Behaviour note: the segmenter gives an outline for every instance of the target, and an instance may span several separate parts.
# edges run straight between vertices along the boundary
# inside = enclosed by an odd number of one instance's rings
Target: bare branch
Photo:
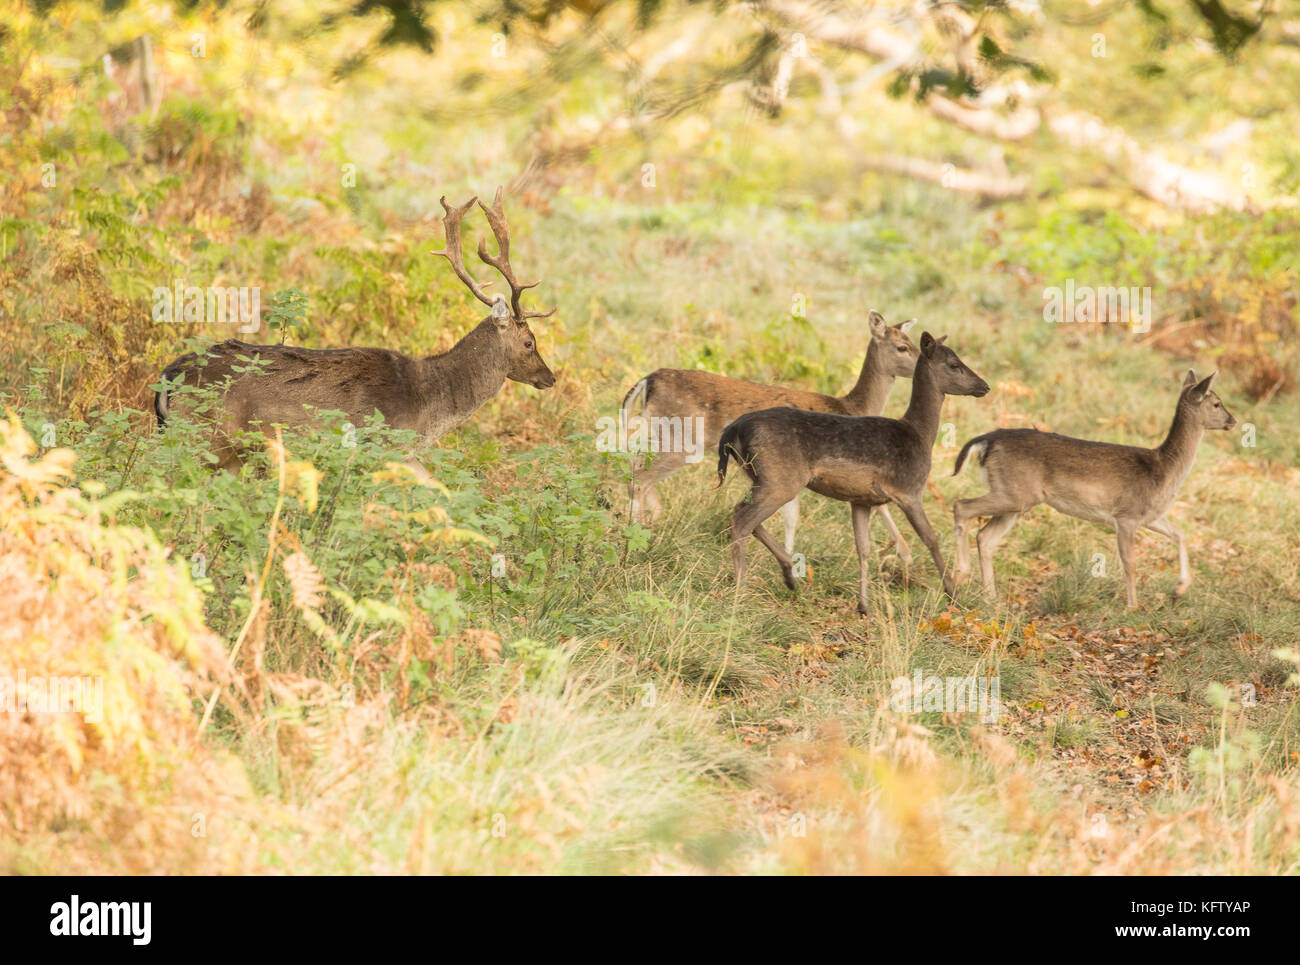
[[[1170,161],[1152,149],[1144,147],[1121,129],[1109,126],[1095,116],[1084,112],[1070,112],[1048,116],[1048,128],[1074,150],[1093,149],[1122,169],[1124,176],[1144,195],[1166,205],[1194,212],[1206,212],[1221,208],[1243,211],[1247,206],[1245,196],[1216,174],[1196,171]]]
[[[1031,106],[1023,106],[1004,116],[988,106],[972,106],[932,93],[926,101],[929,110],[940,118],[949,121],[983,136],[1005,141],[1022,140],[1035,132],[1041,125],[1040,111]]]

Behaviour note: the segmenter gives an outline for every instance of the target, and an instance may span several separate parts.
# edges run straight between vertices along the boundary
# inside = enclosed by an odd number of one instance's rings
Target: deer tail
[[[960,473],[967,458],[968,453],[973,450],[979,463],[982,464],[987,453],[992,434],[991,433],[972,438],[964,444],[958,455],[952,475],[956,476]]]
[[[648,397],[650,375],[638,381],[626,394],[621,405],[620,411],[625,425],[628,414],[639,400],[643,410]]]
[[[718,449],[719,458],[717,471],[718,481],[716,488],[720,488],[724,485],[728,468],[729,459],[733,456],[739,461],[743,458],[738,444],[739,427],[737,422],[732,422],[724,430],[719,440]]]

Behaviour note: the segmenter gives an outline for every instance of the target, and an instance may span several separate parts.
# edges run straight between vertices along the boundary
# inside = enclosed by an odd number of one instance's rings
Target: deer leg
[[[993,556],[998,545],[1019,519],[1020,514],[1012,512],[995,515],[982,527],[977,535],[976,540],[980,560],[982,581],[986,591],[992,599],[997,599],[997,593],[994,579]]]
[[[1117,543],[1120,560],[1124,571],[1126,583],[1127,605],[1129,609],[1136,609],[1138,605],[1136,590],[1135,572],[1133,558],[1133,543],[1138,524],[1131,519],[1118,519],[1116,523]]]
[[[1188,557],[1182,532],[1163,516],[1146,524],[1146,528],[1165,536],[1175,543],[1177,548],[1180,574],[1179,582],[1173,591],[1172,598],[1176,601],[1186,592],[1192,581]]]
[[[660,482],[686,465],[684,453],[663,452],[655,455],[654,459],[647,463],[643,455],[639,455],[633,462],[632,477],[629,485],[632,519],[635,523],[656,522],[663,516],[663,506],[654,488]]]
[[[889,512],[887,507],[883,505],[879,507],[879,511],[905,569],[910,569],[911,563],[911,557],[910,548]]]
[[[216,469],[227,471],[238,476],[242,468],[244,448],[236,439],[237,433],[214,429],[211,438],[212,453],[217,457]]]
[[[780,566],[785,584],[791,591],[797,591],[797,585],[793,571],[793,561],[788,553],[784,551],[779,543],[760,523],[754,530],[755,537],[774,555]]]
[[[232,446],[221,449],[216,453],[218,460],[215,469],[227,471],[235,475],[239,474],[243,464],[239,451]]]
[[[954,521],[955,557],[955,583],[959,585],[965,582],[969,575],[971,569],[969,541],[965,523],[971,517],[965,514],[963,509],[964,505],[972,500],[960,499],[954,502],[953,511]]]
[[[427,469],[423,464],[414,454],[409,454],[403,461],[405,465],[412,469],[418,479],[422,481],[428,481],[433,478]]]
[[[751,535],[755,535],[773,554],[781,565],[787,586],[794,588],[792,562],[761,524],[797,493],[775,493],[771,490],[764,491],[756,486],[747,499],[736,505],[731,526],[731,546],[737,586],[743,583],[747,568],[745,543]]]
[[[945,594],[952,598],[955,593],[955,586],[942,557],[938,541],[925,513],[920,495],[907,493],[895,498],[913,528],[929,550],[940,576]]]
[[[1026,508],[1012,504],[1004,498],[991,492],[979,497],[955,500],[953,507],[956,565],[955,579],[958,584],[964,582],[969,575],[971,568],[968,522],[981,517],[993,517],[1011,513],[1018,515]],[[992,585],[991,580],[986,576],[984,580],[986,588]]]
[[[855,544],[859,560],[860,578],[857,609],[860,615],[866,616],[870,615],[868,590],[869,582],[869,563],[871,555],[870,524],[873,506],[864,504],[852,503],[851,510]]]
[[[631,473],[627,488],[630,505],[630,514],[631,522],[635,524],[641,524],[643,519],[642,508],[644,500],[644,486],[640,481],[639,476],[644,470],[644,458],[638,454],[633,457],[631,465]]]
[[[785,550],[787,554],[793,554],[794,548],[795,533],[797,528],[799,516],[799,502],[797,496],[782,506],[780,511],[783,525]]]

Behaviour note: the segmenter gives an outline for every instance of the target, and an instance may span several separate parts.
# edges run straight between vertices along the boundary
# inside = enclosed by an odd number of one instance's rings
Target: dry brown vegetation
[[[0,713],[0,870],[24,873],[1295,873],[1300,861],[1300,721],[1293,712],[1300,613],[1295,217],[1284,205],[1256,215],[1175,216],[1109,186],[1058,192],[1060,167],[1090,164],[1029,140],[1014,160],[1035,173],[1037,195],[995,208],[857,169],[817,111],[788,105],[784,128],[728,102],[642,130],[602,126],[600,110],[624,92],[602,80],[551,96],[544,109],[431,125],[413,91],[454,89],[448,60],[395,54],[363,82],[335,83],[319,50],[282,36],[249,38],[239,16],[212,15],[207,59],[159,44],[165,96],[153,115],[130,106],[100,70],[59,68],[44,43],[96,65],[107,39],[95,6],[76,2],[53,30],[24,9],[6,22],[40,54],[0,50],[5,141],[0,146],[0,393],[11,412],[0,431],[0,675],[101,679],[104,714]],[[869,307],[949,337],[996,388],[985,401],[947,406],[926,505],[947,551],[951,501],[976,489],[946,474],[963,439],[1002,424],[1150,445],[1161,437],[1182,370],[1220,367],[1224,400],[1259,436],[1207,439],[1172,513],[1186,531],[1197,579],[1186,601],[1127,614],[1114,576],[1092,576],[1095,554],[1114,556],[1110,533],[1037,510],[1007,539],[1004,603],[994,608],[972,591],[948,606],[923,558],[906,579],[887,561],[871,620],[852,614],[856,568],[843,507],[807,497],[799,539],[810,569],[798,600],[785,596],[765,562],[737,594],[726,563],[725,524],[740,487],[711,492],[711,473],[685,471],[671,481],[665,525],[647,533],[625,516],[626,458],[596,451],[592,431],[636,377],[658,366],[694,367],[839,393],[857,372]],[[178,279],[306,292],[309,307],[297,326],[256,339],[444,351],[478,318],[455,279],[427,253],[441,244],[436,199],[510,186],[521,263],[537,266],[561,312],[536,328],[560,384],[546,393],[511,384],[429,459],[438,482],[424,485],[395,465],[396,444],[360,427],[357,448],[339,447],[339,429],[273,439],[240,478],[207,471],[203,434],[181,425],[153,432],[149,385],[192,338],[228,337],[228,329],[154,325],[149,291]],[[1156,287],[1161,303],[1153,329],[1042,323],[1042,289],[1067,277]],[[914,672],[1002,679],[1000,718],[890,708],[891,683]],[[865,89],[849,104],[910,151],[971,155],[965,135],[918,124],[914,107]],[[447,43],[493,87],[542,61],[493,63],[481,27],[454,19]],[[1075,50],[1067,30],[1048,38],[1088,98],[1133,88]],[[1161,599],[1177,567],[1163,544],[1139,542],[1144,599]],[[1293,111],[1262,120],[1279,185]],[[232,83],[255,47],[269,76],[261,86]],[[1172,108],[1188,124],[1219,103],[1207,95]],[[641,187],[647,157],[657,164],[658,187]],[[341,186],[342,165],[356,164],[359,187]],[[1190,56],[1189,71],[1235,76]],[[791,315],[793,294],[807,296],[808,317]]]

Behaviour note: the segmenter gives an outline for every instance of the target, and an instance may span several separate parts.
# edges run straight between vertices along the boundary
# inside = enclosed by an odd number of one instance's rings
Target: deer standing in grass
[[[502,274],[512,291],[508,302],[503,294],[490,297],[465,269],[461,249],[461,220],[478,198],[453,208],[442,198],[446,244],[441,254],[478,300],[491,307],[491,313],[444,354],[419,358],[382,348],[311,349],[228,340],[209,348],[202,356],[190,352],[170,363],[162,373],[163,382],[214,386],[222,392],[220,413],[213,428],[218,467],[236,471],[242,460],[238,437],[242,430],[275,424],[298,426],[312,421],[320,410],[338,410],[359,425],[378,410],[391,428],[416,431],[418,445],[429,445],[460,424],[500,391],[507,378],[543,389],[555,385],[555,377],[541,357],[527,319],[553,314],[522,309],[521,294],[541,282],[518,283],[509,262],[509,233],[499,188],[491,207],[478,201],[497,241],[498,253],[491,256],[482,237],[478,245],[479,258]],[[155,394],[155,411],[160,428],[172,412],[170,389]]]
[[[624,399],[619,416],[631,435],[636,416],[629,421],[628,413],[639,400],[655,458],[648,463],[640,453],[634,460],[629,491],[634,522],[652,521],[659,519],[663,508],[654,487],[688,463],[688,455],[672,442],[663,426],[684,426],[687,419],[699,419],[692,425],[702,425],[702,437],[696,439],[700,453],[715,446],[725,426],[747,412],[778,406],[847,415],[879,415],[883,410],[895,378],[910,378],[919,352],[906,333],[916,320],[912,319],[890,326],[878,311],[869,312],[870,340],[857,382],[846,395],[837,397],[796,389],[772,386],[700,371],[659,369],[637,382]],[[793,553],[799,506],[797,495],[781,508],[787,553]],[[910,565],[910,550],[892,518],[882,506],[882,515],[904,566]]]
[[[764,529],[763,522],[804,488],[849,503],[860,566],[858,613],[868,614],[869,521],[874,509],[889,502],[897,504],[931,553],[946,593],[951,597],[956,589],[922,504],[944,395],[984,396],[989,390],[988,384],[960,360],[957,354],[927,333],[922,334],[909,405],[901,419],[850,416],[806,411],[787,407],[767,409],[742,416],[725,428],[719,443],[718,486],[724,484],[729,458],[734,456],[753,482],[752,492],[735,508],[731,528],[731,546],[737,584],[743,583],[746,571],[746,542],[752,534],[777,558],[787,587],[796,590],[791,557]]]
[[[984,587],[996,599],[992,560],[995,549],[1023,513],[1042,502],[1070,516],[1113,526],[1117,532],[1118,552],[1125,573],[1128,608],[1137,608],[1132,548],[1136,531],[1144,527],[1171,539],[1178,549],[1180,579],[1172,594],[1175,601],[1185,593],[1192,580],[1183,534],[1164,517],[1193,463],[1205,430],[1231,430],[1237,422],[1209,386],[1217,372],[1199,382],[1191,369],[1186,374],[1167,437],[1157,448],[1146,448],[1090,441],[1029,429],[1001,429],[970,439],[960,450],[953,473],[960,473],[969,453],[973,453],[987,479],[989,494],[954,502],[957,581],[964,581],[971,569],[967,525],[973,518],[990,517],[976,538]]]

